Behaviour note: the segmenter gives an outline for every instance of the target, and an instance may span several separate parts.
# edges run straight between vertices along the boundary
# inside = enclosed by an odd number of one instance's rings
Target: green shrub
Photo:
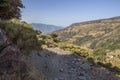
[[[81,47],[79,46],[78,46],[68,43],[64,42],[60,42],[58,46],[63,49],[67,51],[71,51],[83,57],[87,57],[89,54],[87,50],[79,48]]]
[[[42,35],[40,36],[42,39],[46,39],[48,37],[46,35]]]
[[[59,40],[54,38],[53,41],[57,43],[60,42]]]
[[[43,40],[38,40],[38,44],[41,45],[45,44],[45,41]]]
[[[94,65],[95,65],[95,62],[93,58],[92,57],[88,57],[87,60],[89,62]]]
[[[28,51],[34,50],[35,49],[39,49],[37,48],[41,45],[38,44],[39,42],[36,36],[36,33],[30,25],[25,22],[21,22],[15,19],[14,19],[10,21],[0,21],[0,28],[4,30],[12,42],[13,43],[17,45],[20,49],[20,50],[24,52],[24,51],[28,53]]]
[[[93,56],[97,62],[104,62],[106,58],[106,52],[104,48],[96,48],[95,50],[94,48],[93,55]]]
[[[115,73],[115,76],[120,77],[120,71],[119,71]]]
[[[58,37],[58,35],[56,34],[50,34],[51,37],[54,38]]]

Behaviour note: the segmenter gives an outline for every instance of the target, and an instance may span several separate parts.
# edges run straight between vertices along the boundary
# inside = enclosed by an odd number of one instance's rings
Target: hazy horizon
[[[120,0],[89,0],[35,0],[37,1],[29,0],[22,0],[24,5],[25,5],[25,9],[22,9],[22,20],[27,21],[29,23],[40,23],[54,25],[60,26],[64,26],[64,27],[69,25],[73,23],[87,21],[99,19],[109,18],[117,16],[120,16],[120,9],[119,11],[120,5]]]

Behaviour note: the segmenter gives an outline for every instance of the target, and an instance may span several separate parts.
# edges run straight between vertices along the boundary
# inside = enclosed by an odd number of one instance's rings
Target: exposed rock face
[[[4,31],[0,29],[0,80],[23,80],[23,78],[21,78],[25,75],[22,73],[25,73],[25,67],[23,62],[21,62],[19,56],[20,56],[20,52],[16,45],[15,45],[11,43],[10,42],[9,38],[6,36]]]
[[[4,31],[0,29],[0,50],[8,45],[9,45],[9,41],[7,37],[8,36],[6,36]]]

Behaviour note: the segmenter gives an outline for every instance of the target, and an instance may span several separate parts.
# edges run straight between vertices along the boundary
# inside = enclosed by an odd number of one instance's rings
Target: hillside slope
[[[111,45],[114,45],[114,48],[120,48],[120,32],[119,34],[120,30],[120,17],[116,17],[112,18],[105,19],[90,21],[86,22],[78,23],[73,24],[68,27],[64,29],[53,32],[54,33],[58,35],[58,39],[64,41],[69,42],[74,44],[83,46],[87,47],[92,48],[92,49],[97,47],[101,47],[101,46],[106,48],[107,49],[113,50],[113,48],[111,48]],[[107,44],[109,45],[106,45]]]

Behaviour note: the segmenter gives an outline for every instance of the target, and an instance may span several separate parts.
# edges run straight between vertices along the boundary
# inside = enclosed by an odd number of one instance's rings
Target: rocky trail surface
[[[65,51],[58,48],[49,48],[47,49],[42,51],[36,55],[37,54],[32,54],[30,59],[29,61],[31,65],[35,65],[35,67],[38,71],[42,72],[46,77],[47,75],[46,79],[49,80],[120,80],[120,78],[116,78],[112,73],[104,68],[99,66],[97,67],[95,67],[89,63],[88,63],[81,57],[76,54],[75,54],[71,52]],[[33,53],[35,53],[34,51]]]

